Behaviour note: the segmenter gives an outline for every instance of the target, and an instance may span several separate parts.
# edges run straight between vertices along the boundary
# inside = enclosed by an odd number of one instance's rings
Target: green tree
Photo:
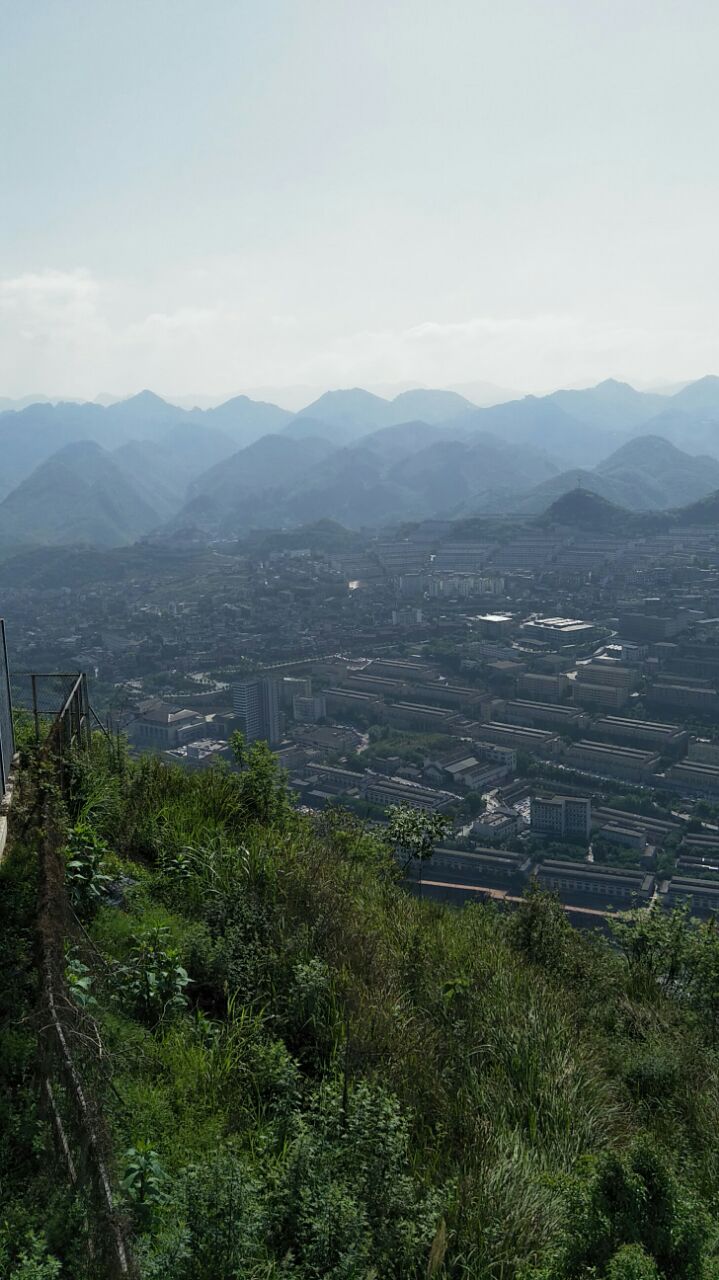
[[[674,986],[683,974],[688,955],[690,939],[689,911],[685,905],[667,913],[656,900],[650,907],[624,913],[617,919],[609,922],[612,934],[627,958],[630,968],[637,977],[657,983],[663,990]]]
[[[387,838],[396,855],[405,859],[403,870],[406,871],[412,862],[416,861],[419,865],[419,877],[420,897],[422,893],[422,875],[424,863],[431,857],[438,842],[447,836],[451,824],[446,815],[431,813],[400,805],[387,808],[388,825]]]
[[[286,777],[266,741],[255,741],[248,747],[242,734],[236,730],[230,740],[235,759],[241,771],[237,780],[239,800],[247,822],[268,825],[285,822],[291,807],[286,785]]]

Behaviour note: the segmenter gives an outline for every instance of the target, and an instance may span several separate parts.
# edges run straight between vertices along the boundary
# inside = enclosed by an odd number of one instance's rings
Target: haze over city
[[[0,94],[3,201],[0,265],[0,395],[126,396],[146,386],[171,398],[219,398],[247,390],[295,409],[329,386],[470,388],[488,382],[516,394],[594,383],[610,375],[642,388],[671,385],[719,370],[719,315],[716,242],[719,189],[709,170],[719,98],[715,65],[719,13],[708,0],[589,3],[457,0],[448,7],[423,0],[361,3],[219,0],[208,6],[181,0],[17,4],[3,0]]]

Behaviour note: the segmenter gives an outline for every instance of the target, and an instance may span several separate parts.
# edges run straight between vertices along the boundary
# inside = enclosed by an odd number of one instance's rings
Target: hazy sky
[[[290,385],[341,386],[400,381],[442,386],[485,379],[525,391],[588,382],[612,375],[640,383],[667,382],[719,371],[719,169],[717,165],[719,5],[708,0],[0,0],[0,395],[129,393],[146,385],[168,395]]]

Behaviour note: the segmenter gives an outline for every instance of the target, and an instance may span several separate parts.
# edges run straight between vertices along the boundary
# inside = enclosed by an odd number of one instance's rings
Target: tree
[[[624,913],[617,919],[609,922],[609,926],[616,941],[624,953],[631,969],[637,975],[655,982],[663,989],[671,988],[682,976],[688,954],[690,940],[689,907],[683,906],[667,912],[655,900],[649,908]]]
[[[422,871],[424,862],[431,857],[438,842],[447,836],[451,823],[445,814],[431,813],[400,805],[389,807],[387,811],[388,821],[387,839],[396,853],[405,859],[403,870],[405,871],[413,861],[419,862],[419,875],[420,897],[422,894]]]
[[[280,823],[287,817],[290,807],[289,796],[286,787],[286,777],[266,741],[255,741],[248,748],[243,735],[237,730],[230,739],[233,754],[241,772],[237,781],[241,807],[245,810],[247,823],[256,822],[265,825]]]

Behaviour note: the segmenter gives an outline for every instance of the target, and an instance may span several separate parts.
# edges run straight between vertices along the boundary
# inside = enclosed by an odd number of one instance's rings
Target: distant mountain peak
[[[148,389],[144,389],[133,395],[116,402],[119,405],[127,405],[132,404],[138,407],[157,407],[159,406],[168,407],[168,402],[154,392]]]
[[[541,523],[555,524],[597,531],[611,531],[617,528],[617,520],[622,519],[629,515],[625,510],[590,489],[577,486],[560,496],[545,512],[540,518]]]

